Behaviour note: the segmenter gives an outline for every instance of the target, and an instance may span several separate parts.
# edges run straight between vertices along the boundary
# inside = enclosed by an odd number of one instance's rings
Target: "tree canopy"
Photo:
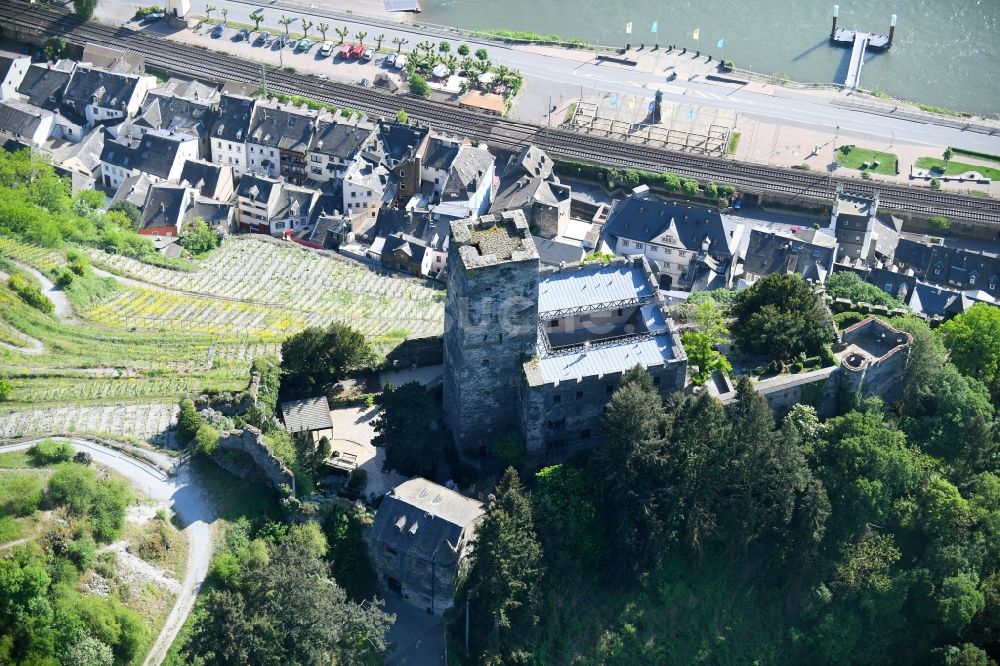
[[[964,313],[958,315],[941,326],[941,332],[945,345],[951,353],[951,360],[963,374],[977,379],[987,386],[994,396],[1000,397],[1000,308],[987,303],[977,303]]]
[[[369,366],[374,361],[374,352],[362,333],[347,325],[335,322],[324,329],[317,327],[309,327],[285,339],[282,345],[282,390],[298,397],[310,394],[327,383],[339,381],[352,372]]]
[[[809,356],[819,354],[823,345],[834,340],[833,317],[813,288],[796,274],[776,274],[761,278],[749,288],[739,293],[732,308],[732,313],[736,320],[732,333],[742,351],[787,360],[803,353]]]
[[[433,425],[439,415],[438,405],[421,383],[409,382],[398,387],[387,386],[376,400],[382,411],[374,423],[376,434],[372,444],[385,449],[384,469],[397,471],[407,476],[420,475],[433,478],[443,449],[441,430],[435,430]]]
[[[858,275],[851,271],[842,271],[834,273],[827,278],[824,285],[828,294],[835,298],[843,298],[849,300],[853,303],[867,303],[895,308],[905,307],[905,304],[893,295],[886,292],[877,286],[863,281]]]

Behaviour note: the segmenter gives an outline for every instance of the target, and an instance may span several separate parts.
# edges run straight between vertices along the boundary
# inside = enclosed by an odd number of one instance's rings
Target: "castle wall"
[[[422,609],[430,609],[433,614],[440,615],[455,605],[453,597],[458,569],[457,560],[442,564],[437,564],[388,547],[382,543],[370,540],[368,549],[374,570],[378,573],[379,586],[383,591],[395,588],[398,583],[398,592],[410,604]]]

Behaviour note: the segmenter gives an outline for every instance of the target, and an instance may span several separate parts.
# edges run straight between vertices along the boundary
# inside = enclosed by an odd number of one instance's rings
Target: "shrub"
[[[186,444],[194,439],[202,422],[195,408],[193,401],[189,399],[183,399],[180,404],[180,411],[178,416],[177,429],[177,434],[181,441]]]
[[[425,97],[429,95],[430,91],[430,88],[425,78],[419,75],[415,74],[410,78],[409,89],[412,94]]]
[[[90,568],[93,564],[96,558],[96,542],[88,533],[82,536],[69,542],[66,547],[66,555],[81,572]]]
[[[704,196],[707,198],[716,198],[718,195],[718,189],[716,185],[710,181],[705,185],[704,190]]]
[[[42,482],[38,475],[31,473],[27,473],[4,479],[4,487],[0,493],[0,517],[5,516],[21,517],[31,515],[40,505],[43,498],[43,491]]]
[[[501,438],[496,441],[493,446],[493,453],[500,463],[503,468],[512,467],[518,468],[523,464],[526,454],[526,446],[525,442],[521,437],[512,434]]]
[[[98,482],[95,471],[89,468],[70,463],[63,463],[56,467],[49,481],[48,490],[48,495],[51,502],[56,505],[65,505],[72,515],[85,515],[97,493]]]
[[[400,109],[396,116],[396,122],[403,124],[408,124],[408,115],[404,109]]]
[[[197,428],[195,439],[196,444],[195,449],[197,453],[206,456],[212,455],[219,444],[220,436],[219,431],[207,424],[202,424]]]
[[[126,509],[131,498],[131,494],[127,485],[124,481],[114,479],[101,482],[99,485],[91,507],[91,520],[95,536],[102,541],[109,541],[117,537],[123,529]]]
[[[930,189],[934,191],[938,191],[942,189],[941,181],[935,178],[930,181]]]
[[[68,461],[74,456],[74,450],[70,442],[47,439],[33,445],[29,450],[29,455],[37,466],[56,464]]]
[[[37,288],[20,275],[15,274],[8,277],[7,286],[13,291],[27,304],[45,313],[51,313],[54,309],[53,303]]]
[[[930,227],[936,230],[942,231],[950,228],[950,220],[943,216],[930,216],[927,221]]]
[[[90,465],[92,462],[92,457],[90,453],[84,451],[80,451],[74,456],[73,461],[78,464],[83,465]]]
[[[691,179],[682,180],[681,187],[683,193],[688,196],[696,196],[700,193],[700,188],[697,180]]]
[[[13,384],[7,379],[0,379],[0,402],[10,401],[13,396],[14,390]]]

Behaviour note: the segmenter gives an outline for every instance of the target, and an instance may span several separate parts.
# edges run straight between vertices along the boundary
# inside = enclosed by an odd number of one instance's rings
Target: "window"
[[[561,403],[561,395],[557,395],[553,396],[553,404],[557,405]]]
[[[549,324],[550,328],[553,328],[558,327],[560,321],[556,320],[550,320]]]
[[[653,383],[655,386],[659,386],[661,382],[661,377],[658,375],[653,378]]]
[[[313,162],[320,162],[322,158],[318,155],[311,155],[310,160]]]
[[[890,283],[886,283],[884,287],[884,291],[889,292],[891,293],[892,289],[892,284]]]
[[[976,280],[975,276],[971,276],[970,274],[969,280],[969,284],[971,285],[975,285],[976,281]]]
[[[591,435],[591,430],[589,429],[584,429],[581,433],[581,439],[590,439]]]
[[[644,247],[645,246],[641,243],[639,243],[637,242],[635,246],[638,249],[643,249]]]
[[[481,361],[481,365],[484,366],[484,367],[489,365],[489,359],[487,358],[483,358]]]
[[[584,395],[583,391],[577,391],[576,394],[576,400],[580,400],[583,399]]]
[[[623,309],[617,309],[616,312],[616,316],[620,317],[623,316]]]
[[[629,242],[628,240],[624,239],[622,241],[623,246],[628,247],[630,243]]]
[[[406,175],[405,171],[401,170],[399,173],[399,177],[403,179]]]
[[[606,394],[610,396],[611,395],[613,394],[615,388],[613,384],[610,384],[606,386]]]

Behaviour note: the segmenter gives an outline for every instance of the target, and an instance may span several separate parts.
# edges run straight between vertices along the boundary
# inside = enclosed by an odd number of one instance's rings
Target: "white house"
[[[156,85],[156,78],[152,76],[109,72],[80,64],[73,70],[62,96],[64,114],[81,123],[88,130],[103,121],[112,121],[131,117],[136,114],[148,90]]]
[[[236,177],[240,177],[248,171],[246,142],[255,105],[255,99],[237,95],[223,94],[220,99],[219,106],[209,132],[208,140],[211,161],[217,164],[231,166]]]
[[[369,125],[356,125],[320,120],[306,155],[308,167],[306,176],[308,180],[323,183],[342,178],[356,157],[373,139],[375,128]]]
[[[23,80],[31,64],[31,57],[4,51],[0,51],[0,100],[9,100],[17,98],[17,89]]]
[[[494,187],[495,165],[493,156],[484,148],[464,144],[459,151],[449,170],[440,195],[440,202],[432,208],[436,215],[462,219],[483,214],[488,210],[492,202]]]
[[[184,165],[187,160],[196,160],[198,156],[198,138],[192,135],[175,133],[164,130],[150,130],[139,141],[126,136],[115,140],[106,137],[101,156],[101,179],[106,188],[114,190],[129,176],[144,174],[154,183],[166,181],[177,184]]]
[[[55,123],[55,115],[51,112],[22,101],[12,100],[0,101],[0,136],[13,138],[23,143],[38,147],[51,136],[56,128]]]
[[[320,195],[318,191],[285,183],[277,179],[247,174],[240,182],[237,192],[237,220],[241,230],[256,233],[265,233],[275,236],[288,236],[306,228]]]
[[[459,154],[462,142],[457,140],[453,140],[442,137],[432,136],[428,141],[424,154],[420,162],[422,183],[433,184],[433,193],[439,196],[444,189],[452,166]]]
[[[395,188],[389,171],[381,164],[376,164],[362,157],[358,157],[351,164],[345,174],[343,182],[343,212],[352,218],[361,218],[370,220],[371,224],[364,223],[353,230],[360,235],[373,224],[380,208],[392,202],[395,196]]]

